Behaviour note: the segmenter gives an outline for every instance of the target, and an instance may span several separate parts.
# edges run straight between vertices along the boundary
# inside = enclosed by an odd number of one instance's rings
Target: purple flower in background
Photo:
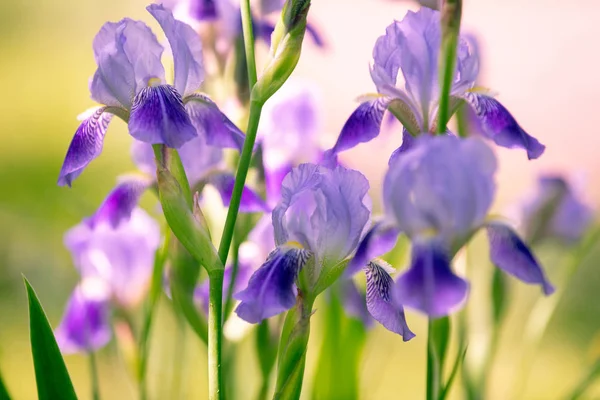
[[[136,139],[149,144],[164,144],[175,149],[198,136],[199,125],[210,134],[225,134],[233,137],[243,135],[206,96],[193,94],[199,89],[204,77],[201,41],[191,27],[173,18],[172,14],[160,5],[151,5],[146,8],[160,25],[169,42],[174,60],[174,81],[172,85],[166,83],[164,67],[161,63],[162,47],[153,33],[144,23],[126,18],[116,23],[106,23],[95,37],[93,45],[95,59],[98,67],[90,83],[91,98],[104,105],[81,123],[69,147],[59,176],[58,185],[69,185],[92,160],[100,155],[107,127],[114,114],[128,122],[129,133]]]
[[[291,79],[283,85],[281,89],[269,99],[263,110],[259,127],[259,141],[262,146],[262,153],[268,204],[273,206],[280,200],[281,185],[284,178],[293,168],[301,163],[309,162],[314,163],[318,162],[322,153],[319,144],[319,133],[322,128],[318,90],[312,85],[304,81]]]
[[[427,8],[422,8],[416,12],[409,11],[402,21],[396,21],[387,27],[385,34],[378,39],[373,50],[373,63],[371,69],[371,76],[379,94],[361,103],[345,123],[335,145],[327,154],[331,157],[358,144],[370,141],[379,134],[384,113],[389,107],[400,120],[405,128],[411,135],[416,136],[424,132],[435,131],[439,99],[438,62],[441,41],[440,12]],[[451,102],[452,112],[456,111],[463,101],[470,105],[474,111],[480,126],[477,132],[502,147],[526,149],[529,159],[538,158],[543,152],[545,147],[523,130],[505,107],[492,97],[473,91],[479,68],[479,61],[474,46],[470,46],[465,38],[461,37],[458,43],[456,69],[453,84],[451,88]]]
[[[74,290],[69,300],[61,322],[55,331],[56,340],[62,352],[66,354],[94,351],[106,345],[111,338],[109,297],[109,293],[101,282],[93,279],[88,279],[81,282]]]
[[[122,307],[129,308],[138,304],[146,292],[150,280],[154,262],[154,255],[160,243],[160,229],[158,223],[137,205],[137,199],[141,193],[138,183],[132,179],[121,183],[112,191],[99,209],[94,215],[68,231],[65,236],[65,244],[71,253],[75,265],[83,279],[93,278],[104,283],[108,289],[112,300]]]
[[[533,243],[545,238],[555,238],[566,243],[578,242],[593,221],[593,210],[581,200],[578,194],[565,178],[557,175],[547,175],[539,178],[537,192],[534,198],[526,204],[523,210],[523,229],[528,242]]]
[[[493,152],[477,138],[461,139],[451,136],[434,136],[424,135],[415,140],[410,148],[391,164],[385,178],[383,189],[385,219],[376,225],[366,234],[346,272],[350,274],[366,266],[373,258],[390,250],[394,246],[396,236],[400,233],[406,234],[413,242],[410,266],[397,280],[394,286],[395,300],[401,304],[418,310],[432,317],[444,316],[460,307],[465,301],[468,291],[468,283],[452,271],[451,262],[454,255],[476,231],[483,227],[487,230],[490,246],[490,257],[496,266],[526,283],[539,284],[545,294],[550,294],[553,290],[536,259],[524,243],[510,227],[497,221],[489,222],[485,220],[495,193],[494,175],[496,170],[496,161]]]
[[[276,248],[269,255],[264,263],[250,278],[247,288],[234,296],[241,302],[235,311],[241,318],[253,324],[292,308],[296,301],[296,281],[300,272],[305,266],[310,265],[310,269],[306,272],[310,291],[320,277],[354,253],[369,220],[370,212],[367,192],[369,188],[366,178],[358,172],[339,166],[333,169],[313,164],[302,164],[287,175],[283,181],[280,201],[273,211],[272,218]],[[389,294],[389,286],[379,278],[383,275],[378,273],[370,275],[375,279],[368,279],[367,292],[372,284],[378,287],[377,291],[371,291],[377,302],[381,296]],[[377,311],[373,316],[382,323],[380,303],[370,309]],[[410,339],[408,331],[400,331],[407,334],[405,340]]]

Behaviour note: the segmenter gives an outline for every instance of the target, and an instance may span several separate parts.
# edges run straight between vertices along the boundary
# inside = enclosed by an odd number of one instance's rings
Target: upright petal
[[[348,119],[344,125],[333,148],[328,152],[333,155],[345,150],[351,149],[360,143],[366,143],[378,136],[380,132],[382,120],[387,106],[388,101],[384,98],[378,98],[376,99],[361,103]]]
[[[130,219],[123,221],[115,228],[107,221],[90,226],[87,222],[82,223],[68,231],[65,236],[65,244],[71,253],[75,265],[80,272],[83,278],[93,278],[101,280],[109,287],[113,299],[122,306],[128,308],[139,304],[148,289],[154,263],[155,253],[160,243],[160,228],[157,222],[141,209],[137,208],[132,211]]]
[[[478,130],[483,136],[495,142],[498,146],[509,148],[520,148],[526,150],[528,159],[535,159],[541,156],[545,150],[545,146],[536,139],[525,132],[520,126],[515,119],[503,105],[493,98],[482,94],[474,93],[466,93],[464,97],[475,112],[480,126]]]
[[[353,275],[368,265],[370,261],[392,250],[396,243],[400,232],[397,228],[384,222],[378,222],[367,232],[358,247],[354,256],[343,273],[348,277]]]
[[[405,152],[391,164],[385,178],[383,190],[384,207],[389,218],[396,221],[398,227],[412,237],[438,235],[442,237],[447,243],[455,238],[465,235],[482,223],[491,205],[495,191],[494,175],[496,168],[495,154],[479,139],[460,139],[450,136],[438,136],[422,135],[414,141],[413,147]]]
[[[224,206],[228,207],[232,197],[235,181],[235,177],[228,173],[218,173],[211,176],[210,182],[219,192],[223,201]],[[239,210],[241,212],[264,212],[269,210],[264,200],[254,191],[248,187],[244,185]]]
[[[104,137],[109,123],[112,118],[112,114],[105,112],[105,107],[97,110],[93,115],[82,121],[75,134],[72,140],[68,150],[59,175],[58,185],[62,186],[66,185],[71,186],[73,180],[78,177],[92,160],[99,156],[102,150]]]
[[[426,314],[431,317],[441,317],[457,310],[465,300],[468,292],[468,284],[465,280],[454,274],[451,268],[445,251],[436,244],[431,242],[413,244],[410,269],[397,280],[395,287],[396,300],[402,305],[413,308]]]
[[[490,222],[486,226],[490,248],[490,257],[493,263],[498,267],[522,281],[529,284],[538,284],[542,287],[544,294],[549,295],[553,293],[555,289],[547,279],[538,261],[526,245],[510,227],[499,222]]]
[[[199,89],[204,79],[205,70],[203,64],[202,42],[197,33],[188,25],[175,19],[170,11],[166,9],[161,5],[155,4],[151,4],[147,8],[151,15],[157,20],[164,32],[170,44],[174,60],[174,86],[177,92],[183,95],[184,97]]]
[[[198,134],[206,138],[206,142],[210,145],[223,148],[236,148],[241,152],[244,144],[245,136],[242,132],[218,107],[211,99],[204,95],[196,94],[185,99],[186,104],[185,106],[193,125],[196,129]]]
[[[368,311],[373,317],[387,329],[402,336],[405,342],[413,338],[415,335],[409,328],[406,322],[403,306],[392,300],[392,293],[393,281],[389,273],[392,268],[386,263],[380,260],[371,261],[365,268],[367,280],[367,294],[366,298]]]
[[[296,247],[280,246],[271,253],[265,262],[252,276],[249,281],[246,289],[233,296],[241,302],[235,311],[239,317],[250,323],[256,323],[290,309],[294,306],[296,299],[296,291],[294,283],[299,272],[306,263],[310,256],[310,252]]]
[[[55,332],[57,342],[62,352],[66,354],[94,351],[106,345],[111,337],[109,297],[101,282],[91,280],[87,280],[78,285],[73,292],[69,300],[61,322]]]
[[[161,85],[144,88],[135,98],[128,125],[130,134],[138,140],[151,144],[164,144],[172,148],[179,148],[184,144],[198,135],[183,104],[180,94],[171,85]]]
[[[156,78],[164,82],[164,69],[161,63],[161,57],[163,49],[152,32],[143,22],[131,20],[126,18],[116,23],[109,22],[104,25],[96,36],[93,43],[95,57],[98,68],[90,83],[90,89],[92,98],[102,104],[131,108],[134,96],[145,87],[150,79]]]
[[[151,183],[148,178],[139,176],[129,176],[122,179],[114,189],[109,194],[94,214],[87,221],[91,227],[99,223],[109,223],[113,228],[117,228],[121,222],[129,220],[132,212],[137,206],[139,199],[143,193]]]

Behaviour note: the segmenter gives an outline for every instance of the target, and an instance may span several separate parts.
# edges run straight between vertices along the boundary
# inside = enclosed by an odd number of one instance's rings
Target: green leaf
[[[597,380],[600,375],[600,359],[598,359],[591,367],[588,371],[577,384],[568,396],[565,397],[566,399],[575,400],[582,398],[582,397],[592,384]]]
[[[216,250],[210,239],[210,235],[205,225],[197,220],[192,211],[191,196],[189,204],[187,201],[187,195],[178,182],[168,169],[164,168],[159,165],[157,170],[157,174],[160,199],[165,217],[169,226],[176,237],[192,256],[209,272],[220,269],[224,269]]]
[[[467,350],[467,346],[466,345],[460,348],[455,360],[454,364],[449,377],[441,392],[439,399],[443,400],[447,397],[449,393],[456,376],[465,358]]]
[[[499,268],[494,268],[492,280],[492,311],[493,321],[495,326],[494,329],[498,329],[505,315],[508,303],[508,283],[507,278]]]
[[[204,343],[208,343],[208,331],[207,322],[203,314],[200,313],[194,301],[194,293],[200,272],[200,265],[177,240],[173,240],[170,253],[171,259],[171,266],[170,285],[172,298],[175,308],[181,312],[188,322],[196,334]]]
[[[69,374],[51,328],[44,311],[33,289],[25,277],[24,281],[28,295],[29,305],[30,336],[36,379],[38,395],[38,400],[66,400],[77,399]]]
[[[0,400],[9,400],[11,399],[7,389],[2,378],[2,376],[0,373]]]

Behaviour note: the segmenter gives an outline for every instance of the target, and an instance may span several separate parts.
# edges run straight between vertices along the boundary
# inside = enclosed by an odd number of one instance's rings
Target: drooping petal
[[[71,253],[74,264],[84,278],[94,278],[102,281],[109,287],[112,298],[123,307],[130,308],[140,303],[148,288],[153,268],[155,253],[160,243],[160,228],[157,222],[141,209],[137,208],[132,211],[129,220],[123,221],[115,228],[107,221],[101,220],[92,227],[86,221],[69,230],[64,237],[65,244]]]
[[[527,246],[509,226],[499,222],[490,222],[486,226],[490,248],[490,257],[493,263],[498,267],[522,281],[529,284],[539,284],[542,288],[545,295],[549,295],[553,293],[555,289],[547,279],[538,261]]]
[[[109,300],[109,295],[100,281],[85,280],[75,288],[69,300],[61,322],[55,332],[57,343],[61,351],[66,354],[94,351],[106,345],[110,340],[111,336]]]
[[[203,64],[202,42],[198,34],[188,25],[175,19],[170,11],[158,4],[152,4],[147,7],[148,12],[157,20],[164,32],[170,44],[174,60],[174,86],[177,92],[184,97],[199,89],[204,79],[205,70]]]
[[[310,252],[296,247],[280,246],[271,253],[265,262],[252,276],[249,281],[246,289],[233,296],[241,302],[235,311],[239,317],[250,323],[256,323],[290,309],[294,306],[296,298],[295,280],[300,270],[306,263],[310,256]]]
[[[164,69],[161,63],[161,57],[163,49],[150,29],[142,22],[126,18],[116,23],[109,22],[104,25],[96,36],[93,43],[94,53],[98,67],[90,83],[90,91],[93,99],[102,104],[114,106],[121,106],[130,110],[134,96],[147,86],[149,79],[156,78],[164,82]]]
[[[342,279],[339,283],[341,290],[342,301],[346,314],[361,320],[365,327],[370,327],[373,322],[373,318],[367,308],[365,293],[360,293],[353,280],[349,279]]]
[[[372,227],[366,234],[359,245],[354,256],[344,271],[345,276],[350,277],[368,265],[370,261],[390,251],[395,245],[397,241],[399,233],[398,229],[390,225],[383,222],[379,222]]]
[[[329,152],[333,155],[345,150],[351,149],[360,143],[364,143],[368,142],[379,135],[383,116],[386,110],[387,102],[386,98],[377,98],[377,99],[361,103],[357,109],[350,116],[343,127],[334,146]]]
[[[319,31],[315,26],[315,25],[309,22],[306,26],[306,33],[308,33],[313,42],[317,47],[324,48],[326,45],[325,41],[322,34]]]
[[[114,189],[109,194],[98,209],[91,217],[87,219],[88,224],[92,227],[96,224],[106,222],[116,229],[122,221],[127,221],[130,217],[132,212],[137,206],[139,199],[150,183],[149,178],[138,176],[130,176],[122,179]]]
[[[185,99],[186,103],[185,107],[190,117],[192,123],[199,135],[204,136],[208,144],[214,146],[224,148],[237,148],[241,153],[243,146],[245,136],[237,126],[220,110],[216,104],[205,95],[196,94]]]
[[[58,185],[62,186],[66,185],[71,186],[73,180],[79,176],[91,161],[100,155],[103,146],[103,142],[107,127],[112,118],[112,114],[105,112],[105,107],[96,110],[93,115],[82,121],[75,134],[72,140],[68,150],[59,175]]]
[[[365,271],[367,279],[366,299],[368,312],[380,323],[387,329],[402,336],[405,342],[413,338],[415,335],[409,328],[406,321],[403,307],[395,302],[392,298],[393,281],[387,270],[392,268],[381,260],[376,260],[371,262],[365,267]]]
[[[466,93],[464,97],[476,113],[479,126],[478,130],[481,135],[495,142],[498,146],[509,148],[520,148],[526,150],[528,159],[535,159],[541,156],[545,150],[545,146],[536,139],[525,132],[505,107],[494,98],[478,93]]]
[[[232,197],[235,182],[235,178],[232,174],[226,173],[219,173],[212,176],[211,175],[210,182],[219,192],[223,201],[224,206],[228,207]],[[264,200],[254,191],[245,185],[242,194],[239,208],[240,212],[261,212],[268,211],[268,208]]]
[[[447,256],[444,250],[434,243],[415,243],[413,247],[410,267],[407,272],[403,273],[397,281],[395,287],[395,293],[396,299],[401,305],[415,309],[424,313],[431,317],[439,317],[447,315],[460,307],[466,298],[468,291],[468,283],[463,279],[453,273]]]
[[[151,144],[164,144],[172,148],[178,148],[198,135],[183,104],[180,94],[171,85],[160,85],[145,88],[135,98],[128,125],[130,134],[138,140]]]

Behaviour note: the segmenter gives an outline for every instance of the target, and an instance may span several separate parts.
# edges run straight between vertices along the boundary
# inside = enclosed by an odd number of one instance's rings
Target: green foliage
[[[10,396],[2,378],[2,376],[0,373],[0,400],[10,400]]]
[[[62,356],[59,349],[53,332],[35,292],[25,277],[24,282],[27,290],[29,305],[30,339],[35,371],[38,395],[39,400],[66,400],[77,399],[71,380]]]

